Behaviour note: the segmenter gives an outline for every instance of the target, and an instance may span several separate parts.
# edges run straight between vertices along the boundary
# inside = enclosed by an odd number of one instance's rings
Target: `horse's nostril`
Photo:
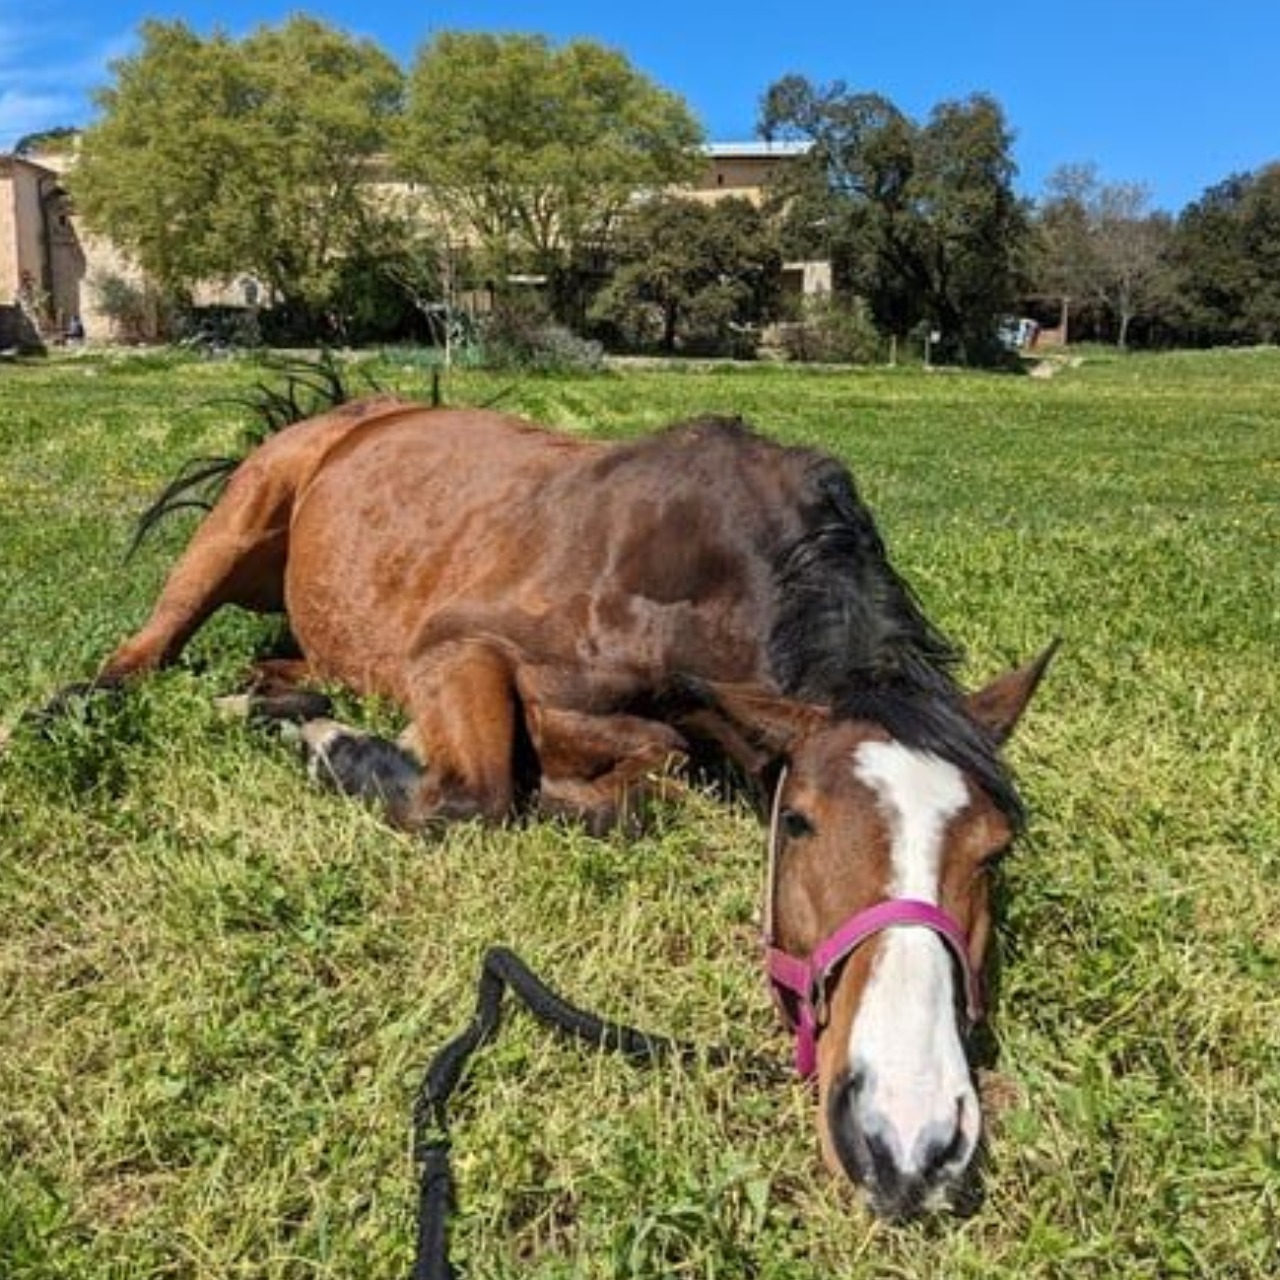
[[[950,1137],[932,1136],[924,1144],[920,1158],[919,1173],[927,1181],[931,1180],[942,1171],[961,1163],[965,1154],[968,1142],[958,1115],[957,1121]]]
[[[882,1197],[890,1201],[896,1199],[902,1179],[902,1172],[889,1144],[877,1135],[866,1135],[865,1143],[870,1165],[867,1180],[869,1186]]]

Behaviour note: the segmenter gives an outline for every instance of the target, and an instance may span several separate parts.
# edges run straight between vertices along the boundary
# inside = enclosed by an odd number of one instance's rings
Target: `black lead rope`
[[[510,949],[492,946],[483,956],[475,1013],[468,1028],[438,1051],[427,1067],[414,1108],[414,1155],[420,1171],[417,1244],[413,1280],[456,1280],[458,1273],[449,1260],[447,1219],[455,1204],[447,1108],[471,1056],[493,1038],[500,1024],[502,997],[508,987],[540,1023],[591,1046],[617,1053],[638,1064],[673,1059],[723,1065],[733,1058],[729,1051],[718,1047],[704,1048],[645,1033],[625,1025],[604,1020],[569,1003],[545,985]],[[743,1064],[753,1076],[772,1081],[782,1074],[774,1064],[750,1061]]]

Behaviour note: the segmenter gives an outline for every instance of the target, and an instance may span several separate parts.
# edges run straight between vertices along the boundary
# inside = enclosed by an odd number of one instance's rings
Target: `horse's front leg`
[[[653,775],[687,755],[687,743],[676,730],[660,722],[626,714],[605,715],[550,708],[531,703],[527,711],[530,732],[542,772],[538,809],[547,816],[564,816],[580,822],[597,835],[616,827],[634,828],[642,823],[647,802],[653,790]]]
[[[429,654],[411,675],[409,705],[411,725],[399,744],[352,730],[329,719],[312,720],[300,733],[313,775],[343,792],[382,804],[394,825],[413,831],[438,823],[475,817],[498,823],[510,815],[514,801],[514,760],[517,706],[510,659],[495,647],[479,642],[460,642]]]

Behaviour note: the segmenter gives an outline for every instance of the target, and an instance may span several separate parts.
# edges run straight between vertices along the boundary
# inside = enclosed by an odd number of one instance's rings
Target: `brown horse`
[[[965,1051],[957,977],[980,969],[990,933],[987,867],[1014,835],[1022,811],[998,750],[1028,702],[1049,655],[967,697],[952,678],[957,653],[927,620],[897,574],[844,466],[814,450],[780,447],[734,421],[699,420],[632,443],[609,444],[560,435],[494,412],[433,409],[382,396],[287,427],[244,459],[169,578],[148,623],[106,661],[99,680],[112,683],[173,661],[205,618],[224,603],[286,613],[303,658],[268,665],[257,691],[263,706],[291,706],[285,685],[324,680],[397,701],[411,724],[400,746],[315,719],[303,730],[315,768],[340,789],[381,801],[394,822],[409,829],[460,817],[505,820],[523,802],[603,828],[629,813],[652,773],[693,752],[715,750],[776,791],[769,939],[778,962],[804,976],[779,982],[781,1003],[816,1048],[821,1143],[828,1163],[865,1185],[875,1210],[897,1218],[946,1201],[965,1181],[981,1136],[977,1097]],[[887,903],[889,916],[844,951],[830,945]]]

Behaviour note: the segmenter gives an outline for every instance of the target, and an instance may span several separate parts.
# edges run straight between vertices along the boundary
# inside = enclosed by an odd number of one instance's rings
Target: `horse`
[[[983,1120],[966,1045],[991,932],[990,869],[1023,824],[1023,804],[1000,751],[1035,691],[1054,648],[970,694],[957,684],[958,649],[930,621],[895,567],[846,466],[818,450],[777,444],[738,419],[699,418],[626,443],[562,434],[496,411],[436,407],[378,394],[285,426],[237,464],[163,586],[149,619],[103,663],[97,683],[112,686],[173,662],[204,621],[223,604],[285,614],[300,656],[261,662],[248,695],[255,713],[298,718],[311,770],[336,788],[379,804],[396,827],[425,831],[466,817],[502,823],[525,811],[580,820],[597,832],[633,819],[664,769],[709,755],[734,766],[772,797],[765,954],[778,1005],[797,1035],[797,1066],[816,1077],[819,1149],[833,1172],[861,1186],[873,1212],[893,1220],[960,1203],[976,1177]],[[309,691],[328,682],[399,704],[410,726],[398,743],[346,728]],[[147,516],[183,505],[180,483]]]

